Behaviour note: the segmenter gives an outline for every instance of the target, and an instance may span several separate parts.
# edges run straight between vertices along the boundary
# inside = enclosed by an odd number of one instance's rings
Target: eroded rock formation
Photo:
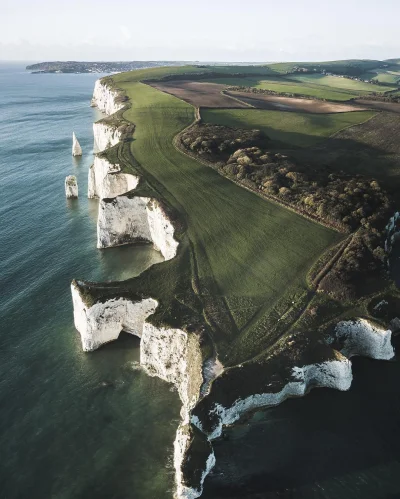
[[[174,228],[160,202],[151,198],[126,195],[122,195],[114,198],[101,200],[99,207],[98,222],[98,231],[97,248],[104,248],[137,242],[148,242],[153,243],[155,249],[161,252],[166,261],[173,258],[177,252],[178,243],[174,238]]]
[[[70,175],[66,177],[65,182],[65,189],[66,197],[69,198],[78,198],[78,186],[76,176]]]
[[[73,137],[72,152],[72,156],[81,156],[82,154],[82,150],[80,145],[78,141],[74,132],[73,133]]]

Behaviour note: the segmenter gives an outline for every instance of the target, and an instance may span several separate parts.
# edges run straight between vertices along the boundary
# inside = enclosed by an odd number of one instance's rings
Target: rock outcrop
[[[97,248],[104,248],[137,242],[149,242],[153,244],[155,249],[161,252],[165,260],[169,260],[175,256],[179,244],[174,238],[174,228],[160,202],[151,198],[134,196],[121,195],[114,198],[101,200],[99,207],[97,234]]]
[[[400,240],[400,212],[396,212],[393,217],[391,217],[387,226],[386,227],[386,236],[385,249],[387,254],[390,255],[394,244],[396,241]]]
[[[136,188],[140,177],[130,174],[121,173],[121,167],[117,164],[113,165],[104,157],[96,156],[94,158],[94,164],[89,168],[88,179],[88,198],[97,198],[101,199],[108,198],[112,198],[128,192]]]
[[[108,115],[113,114],[122,108],[124,104],[118,102],[118,92],[112,89],[105,83],[102,78],[96,81],[94,89],[93,96],[91,103],[92,106],[97,106],[99,110],[103,112]]]
[[[66,177],[65,182],[65,189],[66,197],[69,198],[78,198],[78,186],[76,176],[71,175]]]
[[[72,152],[72,156],[81,156],[82,154],[82,150],[80,145],[78,141],[74,132],[73,133],[73,137]]]
[[[342,354],[349,358],[356,355],[383,360],[389,360],[393,358],[395,354],[391,341],[392,333],[391,329],[385,330],[380,328],[361,318],[361,319],[339,322],[335,327],[333,336],[327,340],[331,343],[337,344]]]
[[[71,285],[74,313],[74,321],[75,327],[81,335],[82,347],[84,351],[92,351],[107,343],[117,339],[122,330],[135,335],[141,338],[145,319],[154,312],[157,306],[157,301],[150,298],[143,300],[134,301],[123,298],[109,300],[103,303],[97,303],[92,306],[87,306],[79,291],[78,284],[74,281]]]

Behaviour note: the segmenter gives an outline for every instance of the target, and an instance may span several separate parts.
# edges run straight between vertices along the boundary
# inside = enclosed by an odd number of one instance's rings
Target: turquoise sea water
[[[100,117],[100,113],[89,106],[96,75],[33,75],[26,73],[21,65],[0,65],[0,283],[1,295],[0,312],[0,497],[6,499],[150,498],[172,498],[173,472],[170,461],[180,407],[178,397],[167,384],[136,369],[139,358],[139,341],[125,334],[120,340],[91,354],[81,352],[79,334],[74,330],[69,284],[73,277],[95,280],[121,279],[135,275],[160,258],[158,253],[147,247],[128,247],[101,251],[96,249],[96,225],[97,202],[86,198],[88,168],[92,161],[92,122]],[[78,177],[80,200],[67,201],[64,192],[64,179],[70,173]],[[80,160],[71,157],[71,137],[74,129],[85,153]]]
[[[96,75],[30,75],[19,65],[0,65],[0,291],[0,499],[173,499],[172,445],[179,418],[179,399],[169,385],[138,370],[139,341],[127,335],[91,354],[82,353],[78,332],[74,330],[69,285],[73,277],[97,280],[123,279],[135,275],[161,257],[148,247],[127,247],[100,251],[96,249],[96,226],[97,202],[86,199],[88,168],[92,161],[92,122],[101,116],[89,103]],[[346,394],[325,389],[314,390],[306,398],[288,401],[280,406],[257,412],[242,424],[226,431],[225,438],[215,442],[217,466],[206,482],[204,498],[301,499],[393,499],[400,496],[400,363],[354,359],[354,385]],[[64,177],[69,174],[77,175],[80,195],[78,201],[66,201],[64,194]],[[74,129],[85,153],[81,159],[71,158],[71,136]]]

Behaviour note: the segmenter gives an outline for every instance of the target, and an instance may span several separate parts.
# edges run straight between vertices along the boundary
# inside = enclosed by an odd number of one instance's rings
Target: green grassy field
[[[347,78],[342,78],[335,76],[326,76],[319,74],[315,75],[291,75],[292,78],[306,85],[319,85],[325,88],[328,87],[332,89],[344,90],[352,92],[355,94],[362,94],[374,92],[383,93],[395,89],[390,87],[372,84],[354,80]]]
[[[355,59],[351,60],[326,61],[314,62],[294,62],[276,63],[268,64],[268,67],[275,72],[278,73],[284,74],[291,71],[294,66],[309,68],[307,69],[312,72],[315,68],[319,73],[324,68],[327,72],[331,72],[337,74],[348,74],[357,76],[361,73],[366,72],[382,64],[382,61],[376,60],[366,60]]]
[[[291,306],[295,296],[304,295],[306,288],[306,275],[308,270],[322,252],[341,238],[338,234],[239,187],[222,177],[215,171],[186,156],[175,149],[172,142],[175,135],[194,120],[194,110],[189,104],[137,81],[144,77],[142,70],[113,76],[116,84],[126,92],[134,105],[123,114],[126,119],[137,125],[131,148],[134,157],[168,203],[176,208],[188,227],[187,234],[193,249],[199,277],[203,287],[200,293],[203,299],[216,308],[223,302],[227,307],[226,313],[234,318],[231,329],[225,329],[225,337],[215,333],[214,340],[223,361],[229,362],[231,346],[243,336],[241,356],[243,360],[259,352],[265,344],[270,329],[263,329],[261,336],[253,337],[251,331],[257,328],[273,310],[279,310],[278,303],[283,301]],[[165,275],[172,283],[180,279],[172,273]],[[163,264],[155,267],[162,273]],[[173,260],[167,264],[174,265]]]
[[[273,75],[274,71],[269,68],[268,66],[262,65],[240,66],[242,65],[234,66],[225,66],[211,65],[205,67],[214,72],[231,74],[240,73],[252,74],[261,75]]]
[[[315,145],[323,139],[344,128],[366,121],[376,114],[375,112],[363,111],[344,113],[322,114],[315,114],[249,109],[205,109],[200,112],[205,123],[219,124],[232,127],[262,129],[271,139],[282,141],[289,144],[304,147]]]
[[[246,86],[278,92],[296,94],[334,101],[346,101],[359,95],[348,91],[341,91],[328,87],[321,87],[321,85],[296,81],[290,78],[276,77],[268,77],[268,79],[258,77],[247,77],[243,78],[237,77],[229,77],[225,78],[206,79],[209,82],[235,86]]]
[[[376,68],[370,72],[362,74],[361,77],[363,79],[369,79],[373,80],[390,85],[397,86],[400,79],[400,66],[390,66],[389,68],[383,69]]]

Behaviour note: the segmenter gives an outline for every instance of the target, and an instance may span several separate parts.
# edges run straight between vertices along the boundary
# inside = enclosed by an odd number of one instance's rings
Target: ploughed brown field
[[[400,103],[386,102],[374,101],[362,99],[358,99],[354,102],[356,102],[361,105],[367,106],[371,109],[375,109],[392,112],[400,114]]]
[[[202,82],[182,81],[169,81],[167,82],[147,82],[152,86],[157,89],[175,96],[197,107],[222,108],[249,108],[247,104],[239,102],[221,93],[226,87],[226,85]]]
[[[362,106],[361,103],[358,105],[331,102],[308,99],[295,98],[262,94],[254,94],[246,92],[237,92],[230,91],[226,93],[256,108],[260,109],[277,110],[297,112],[302,112],[318,114],[331,113],[340,113],[345,112],[366,110],[368,107]]]
[[[323,114],[326,113],[336,113],[365,110],[374,106],[371,104],[387,104],[370,101],[360,101],[356,104],[338,103],[315,100],[276,96],[264,94],[253,94],[245,92],[240,92],[226,91],[227,86],[223,84],[203,82],[173,80],[165,82],[147,82],[152,86],[157,89],[175,96],[197,107],[214,108],[245,108],[252,107],[260,109],[264,109]],[[221,92],[225,89],[225,93]]]

